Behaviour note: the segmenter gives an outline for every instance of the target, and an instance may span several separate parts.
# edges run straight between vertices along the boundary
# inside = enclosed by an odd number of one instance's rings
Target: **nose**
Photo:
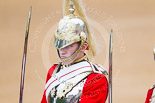
[[[62,55],[66,54],[66,52],[65,48],[63,48],[59,50],[59,53]]]

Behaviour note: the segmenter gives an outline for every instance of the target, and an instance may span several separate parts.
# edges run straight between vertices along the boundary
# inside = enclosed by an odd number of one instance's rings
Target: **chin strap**
[[[81,58],[74,61],[73,62],[72,64],[77,63],[84,60],[87,60],[87,57],[85,53],[84,56]]]
[[[59,54],[59,51],[58,54],[62,62],[71,62],[69,61],[73,60],[74,57],[79,53],[83,46],[85,42],[82,40],[81,43],[80,47],[70,56],[66,58],[62,59]]]
[[[65,65],[62,63],[60,63],[66,67],[68,67],[72,65],[73,64],[80,62],[84,60],[87,60],[88,62],[88,59],[86,55],[86,53],[83,57],[72,62],[71,64]],[[63,69],[63,68],[62,67],[62,69]]]

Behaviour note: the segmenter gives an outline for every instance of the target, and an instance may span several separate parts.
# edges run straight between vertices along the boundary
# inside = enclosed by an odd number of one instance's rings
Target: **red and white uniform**
[[[155,103],[155,85],[152,86],[154,87],[151,87],[148,91],[145,103]]]
[[[76,102],[81,103],[105,103],[107,97],[108,91],[108,83],[106,77],[102,74],[93,72],[93,70],[90,64],[86,61],[82,61],[82,62],[77,63],[65,68],[65,67],[62,69],[60,69],[62,66],[59,67],[58,72],[56,69],[58,65],[53,65],[49,70],[47,76],[44,94],[43,95],[41,103],[49,103],[49,98],[51,97],[53,98],[52,103],[58,103],[55,101],[57,101],[59,97],[64,98],[65,98],[66,102],[63,103],[76,103],[74,102],[73,102],[75,98],[79,100],[75,100]],[[72,88],[65,86],[69,83],[70,83],[74,84],[70,87]],[[95,67],[96,70],[101,69],[100,67]],[[68,86],[70,86],[69,84]]]

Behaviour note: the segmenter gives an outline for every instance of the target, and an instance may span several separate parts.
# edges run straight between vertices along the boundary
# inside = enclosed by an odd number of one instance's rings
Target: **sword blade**
[[[31,15],[32,7],[30,7],[29,12],[28,19],[28,23],[27,24],[25,36],[24,49],[22,63],[21,77],[20,88],[20,92],[19,103],[23,103],[23,94],[24,84],[25,70],[26,63],[27,49],[28,41],[29,29],[30,25]]]
[[[112,59],[113,45],[113,32],[111,28],[110,36],[109,49],[109,103],[112,103]]]
[[[154,62],[155,60],[155,48],[154,46],[153,52],[154,58]]]

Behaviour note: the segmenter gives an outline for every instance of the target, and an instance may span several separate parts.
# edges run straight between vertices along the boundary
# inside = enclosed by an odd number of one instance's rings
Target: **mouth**
[[[65,56],[61,56],[61,59],[65,59],[67,57]]]

